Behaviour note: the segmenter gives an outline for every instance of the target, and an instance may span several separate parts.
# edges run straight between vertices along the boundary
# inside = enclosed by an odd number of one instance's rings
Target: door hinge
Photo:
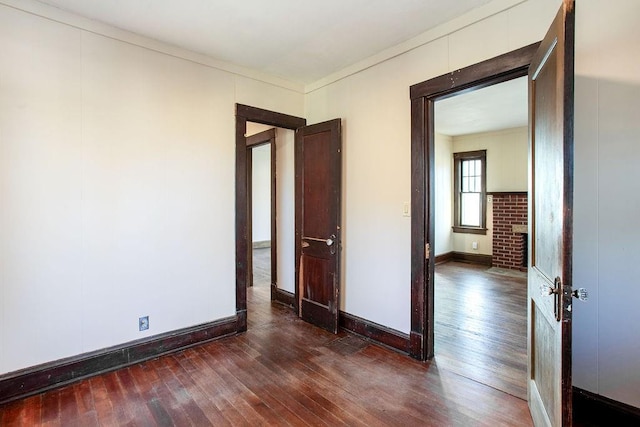
[[[429,260],[430,258],[430,245],[431,244],[427,243],[425,245],[425,259]]]

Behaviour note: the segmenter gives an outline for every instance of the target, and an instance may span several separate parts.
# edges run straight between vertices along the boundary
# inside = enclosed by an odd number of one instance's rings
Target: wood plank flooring
[[[531,426],[531,418],[525,401],[457,373],[438,360],[422,363],[344,332],[333,335],[299,320],[289,308],[269,302],[269,285],[258,281],[249,292],[249,330],[241,335],[223,339],[116,371],[0,407],[0,426],[91,426],[95,425],[164,426],[235,426],[239,425],[350,426]]]
[[[454,262],[450,262],[436,266],[435,291],[435,358],[439,366],[523,399],[527,398],[526,383],[527,359],[527,283],[526,274],[517,271],[490,269],[484,266]]]

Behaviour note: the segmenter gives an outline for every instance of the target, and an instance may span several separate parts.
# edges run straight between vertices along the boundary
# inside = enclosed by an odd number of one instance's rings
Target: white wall
[[[453,222],[453,146],[452,148],[453,140],[451,136],[435,133],[435,232],[435,245],[434,252],[436,256],[448,253],[453,251],[453,234],[452,230]]]
[[[404,332],[410,331],[410,219],[402,216],[403,203],[410,200],[410,117],[409,85],[488,59],[542,39],[560,4],[559,0],[531,0],[496,14],[381,63],[328,84],[321,83],[312,85],[313,90],[307,94],[305,108],[308,122],[313,123],[338,117],[343,118],[343,288],[341,310]]]
[[[640,156],[640,58],[638,51],[640,40],[637,19],[640,14],[640,2],[633,0],[616,1],[615,6],[596,0],[579,0],[576,9],[575,161],[574,212],[574,287],[586,287],[591,295],[588,301],[574,303],[573,348],[574,359],[573,371],[574,385],[640,408],[640,332],[639,287],[640,267],[636,246],[640,236],[637,226],[640,205],[637,160]]]
[[[528,169],[528,131],[526,127],[517,128],[498,131],[452,137],[452,147],[453,153],[479,150],[487,150],[486,156],[487,180],[487,192],[512,192],[527,191]],[[487,201],[487,234],[483,235],[460,233],[452,233],[453,245],[452,251],[492,255],[493,223],[493,209],[492,202]],[[472,249],[472,242],[477,242],[477,250]]]
[[[527,127],[512,129],[453,137],[453,153],[487,149],[487,192],[513,192],[528,191],[528,131]]]
[[[484,255],[492,255],[493,235],[493,203],[488,201],[487,204],[486,221],[487,231],[485,235],[479,234],[452,232],[452,250],[456,252],[465,253]],[[473,249],[473,243],[477,243],[477,249]],[[488,199],[492,199],[489,196]]]
[[[295,132],[291,130],[278,128],[276,134],[276,169],[277,229],[277,250],[278,254],[277,267],[277,287],[292,293],[295,291],[295,173],[294,165],[295,145]]]
[[[235,314],[234,205],[234,103],[238,102],[302,116],[304,99],[303,94],[178,57],[173,47],[170,55],[154,50],[138,46],[139,36],[123,42],[0,4],[0,224],[0,373],[6,372]],[[138,316],[150,315],[150,330],[138,332]]]
[[[252,242],[263,242],[271,240],[271,148],[269,144],[252,148]]]

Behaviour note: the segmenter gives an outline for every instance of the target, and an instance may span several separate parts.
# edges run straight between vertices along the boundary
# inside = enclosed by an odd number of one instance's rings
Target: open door
[[[535,426],[570,426],[572,422],[571,347],[572,307],[572,226],[573,184],[573,152],[574,0],[565,0],[533,59],[529,71],[530,157],[530,207],[529,252],[531,256],[528,283],[528,400]]]
[[[341,122],[339,118],[330,121],[303,127],[296,130],[295,165],[296,174],[295,184],[296,286],[297,309],[302,319],[334,333],[338,331],[341,232],[340,228],[341,206]]]

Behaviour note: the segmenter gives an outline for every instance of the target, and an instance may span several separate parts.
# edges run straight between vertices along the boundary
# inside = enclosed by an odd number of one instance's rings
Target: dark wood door
[[[340,225],[341,209],[341,120],[337,119],[304,127],[296,130],[295,167],[296,171],[295,188],[296,282],[296,297],[298,313],[302,319],[336,334],[338,327],[341,235]]]
[[[528,398],[535,426],[570,426],[572,421],[571,381],[572,246],[573,165],[573,77],[574,33],[574,1],[565,0],[533,59],[529,71],[530,153],[530,246],[531,262],[529,271],[528,308],[529,353],[528,374]]]

